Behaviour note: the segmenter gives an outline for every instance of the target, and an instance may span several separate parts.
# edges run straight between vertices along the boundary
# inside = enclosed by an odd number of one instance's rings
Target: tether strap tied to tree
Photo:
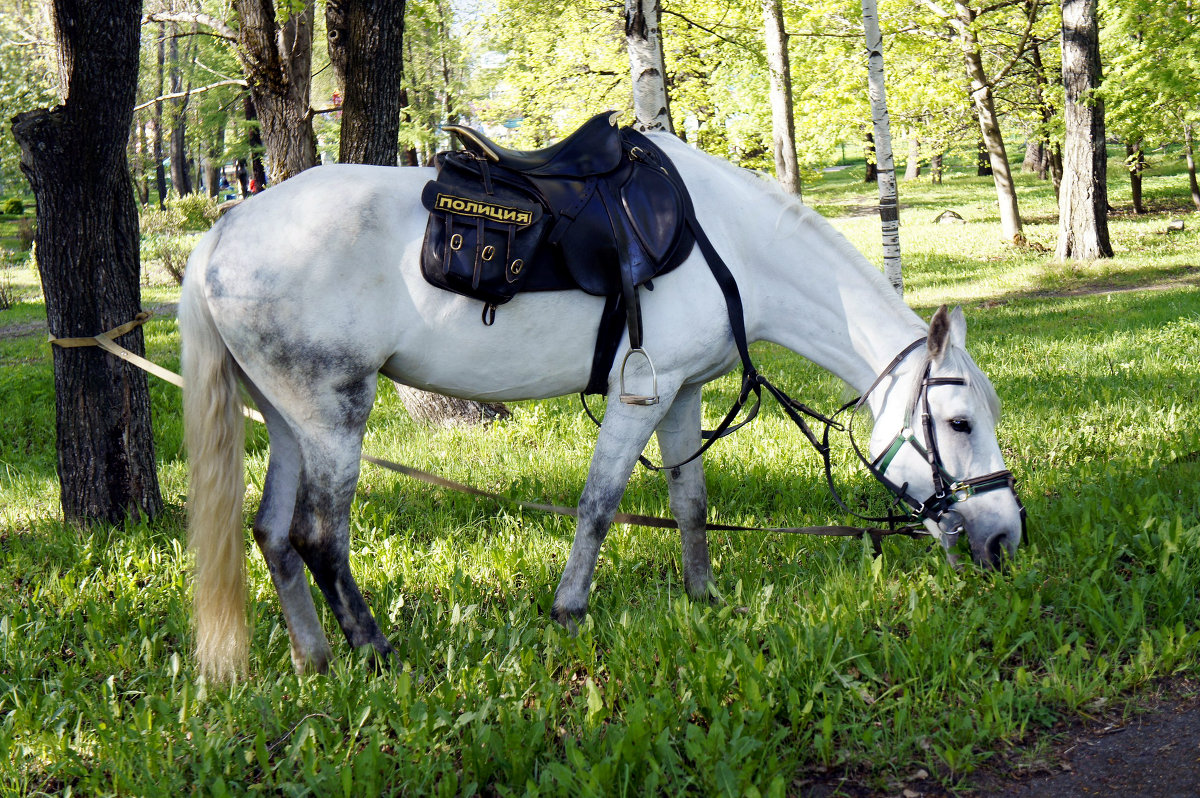
[[[521,500],[461,483],[427,472],[364,453],[361,460],[429,484],[524,509],[572,517],[577,517],[577,508]],[[74,348],[96,346],[178,387],[183,388],[183,381],[180,376],[116,344],[114,339],[126,334],[147,321],[152,316],[151,312],[140,312],[134,320],[97,336],[70,338],[49,337],[49,344],[65,348]],[[819,536],[852,537],[869,537],[878,551],[883,537],[900,534],[913,538],[928,537],[927,533],[911,529],[887,529],[846,526],[776,527],[754,527],[706,522],[705,529],[713,531],[740,531]],[[612,519],[612,523],[664,529],[678,529],[678,523],[672,519],[640,514],[616,513]],[[253,408],[245,407],[244,412],[246,416],[262,423],[264,418]]]

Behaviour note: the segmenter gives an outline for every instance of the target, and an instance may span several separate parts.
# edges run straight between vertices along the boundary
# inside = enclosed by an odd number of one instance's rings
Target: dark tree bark
[[[174,101],[171,116],[171,171],[174,191],[181,196],[189,194],[193,191],[188,164],[186,137],[187,133],[186,112],[189,98],[185,96]],[[170,92],[177,95],[183,91],[183,78],[179,50],[178,24],[172,23],[170,29],[169,64]]]
[[[1060,225],[1056,255],[1059,260],[1110,257],[1114,254],[1109,239],[1107,220],[1107,163],[1103,101],[1093,93],[1100,85],[1101,71],[1096,0],[1062,0],[1063,22],[1062,41],[1065,96],[1064,119],[1065,124],[1064,175],[1060,197]]]
[[[37,200],[37,251],[50,331],[57,338],[93,336],[132,320],[140,310],[138,220],[126,152],[137,88],[141,1],[53,0],[52,8],[66,88],[61,106],[18,114],[12,130],[22,150],[22,166]],[[56,400],[57,462],[63,511],[68,520],[120,523],[129,516],[153,517],[161,511],[146,374],[96,347],[53,348]],[[139,355],[145,351],[140,327],[116,340]]]
[[[864,147],[865,163],[866,161],[864,182],[873,183],[878,181],[878,170],[876,160],[876,153],[874,143],[874,136],[872,132],[868,132],[865,137]]]
[[[1136,214],[1145,214],[1146,210],[1143,203],[1142,190],[1142,173],[1146,167],[1145,155],[1140,141],[1136,144],[1129,142],[1125,143],[1127,157],[1126,161],[1130,179],[1132,204]]]
[[[1184,123],[1185,145],[1185,155],[1188,173],[1191,198],[1196,209],[1200,212],[1200,185],[1197,180],[1197,174],[1194,150],[1193,129],[1191,123]]]
[[[310,103],[311,70],[313,31],[311,2],[306,2],[301,10],[291,12],[286,19],[277,19],[274,0],[233,0],[240,22],[237,38],[250,93],[260,124],[271,182],[277,183],[315,165],[317,161]]]
[[[944,165],[944,152],[939,150],[932,155],[930,162],[931,183],[940,185],[943,181]]]
[[[154,106],[153,133],[153,156],[155,164],[155,176],[159,207],[163,207],[167,193],[166,175],[164,166],[163,135],[164,118],[163,113],[163,104],[162,100],[156,100]],[[166,62],[165,50],[166,30],[165,22],[158,25],[157,57],[156,64],[156,97],[161,97],[164,93],[165,66]]]
[[[398,158],[398,130],[404,98],[401,81],[405,3],[392,0],[328,0],[326,11],[330,59],[343,90],[342,121],[339,157],[340,162],[396,166]],[[396,384],[397,391],[410,416],[419,421],[444,425],[471,424],[508,416],[509,412],[503,404],[477,402],[443,396]]]
[[[261,155],[264,150],[257,113],[254,103],[249,93],[243,96],[244,115],[248,124],[246,144],[249,151],[250,170],[247,175],[245,160],[239,161],[238,179],[243,198],[250,196],[249,181],[253,179],[256,191],[261,191],[266,184],[266,173]]]
[[[983,139],[980,139],[977,146],[977,176],[993,176],[994,174],[986,143]]]
[[[395,166],[397,162],[400,115],[403,107],[402,76],[404,17],[406,3],[401,0],[329,0],[326,7],[328,45],[331,63],[343,92],[342,117],[339,160],[344,163],[360,163]]]

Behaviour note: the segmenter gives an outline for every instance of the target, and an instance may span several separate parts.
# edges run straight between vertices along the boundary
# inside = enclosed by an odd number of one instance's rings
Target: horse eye
[[[956,432],[965,433],[969,433],[973,430],[969,420],[961,418],[955,418],[948,421],[952,430]]]

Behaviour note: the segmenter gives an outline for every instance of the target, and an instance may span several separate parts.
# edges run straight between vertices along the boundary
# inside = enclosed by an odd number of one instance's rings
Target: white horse
[[[305,565],[321,589],[351,646],[371,646],[384,658],[392,652],[350,574],[348,516],[359,472],[362,438],[380,374],[415,387],[465,398],[502,401],[552,397],[580,391],[587,384],[603,299],[572,291],[521,294],[498,310],[493,327],[480,324],[480,303],[433,287],[423,279],[418,262],[427,217],[419,195],[432,170],[344,165],[313,168],[234,209],[198,244],[188,264],[180,308],[187,442],[191,457],[190,538],[196,555],[195,622],[200,670],[212,679],[232,678],[245,671],[248,645],[244,604],[243,451],[240,381],[265,417],[270,437],[269,467],[253,531],[281,600],[296,669],[324,670],[332,653],[310,594]],[[991,384],[966,353],[964,316],[942,310],[929,327],[902,302],[874,267],[821,217],[756,176],[660,134],[655,140],[678,168],[693,198],[697,218],[739,283],[748,339],[774,341],[831,371],[861,392],[875,420],[871,457],[888,451],[887,478],[914,496],[932,495],[937,480],[922,452],[934,447],[938,466],[962,497],[954,506],[952,531],[943,517],[925,519],[932,533],[965,531],[973,558],[988,565],[1016,552],[1023,528],[1020,505],[1011,489],[969,494],[958,480],[1005,469],[995,433],[999,405]],[[579,503],[576,535],[554,601],[554,617],[568,625],[585,613],[598,552],[640,452],[656,432],[665,463],[690,456],[701,443],[701,387],[739,363],[724,298],[698,249],[642,297],[644,340],[657,368],[658,405],[635,405],[618,402],[617,367],[610,375],[607,411]],[[670,509],[681,530],[684,585],[693,598],[712,595],[704,476],[698,459],[667,473]],[[881,376],[894,357],[917,339],[924,341]],[[631,361],[629,381],[647,378]],[[932,418],[928,428],[915,419],[923,410]]]

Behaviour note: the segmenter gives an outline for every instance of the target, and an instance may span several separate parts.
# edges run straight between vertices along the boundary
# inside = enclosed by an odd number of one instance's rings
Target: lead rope
[[[115,343],[114,339],[125,335],[151,318],[152,314],[146,311],[140,313],[130,322],[96,336],[67,338],[49,336],[48,343],[63,348],[98,347],[148,373],[182,389],[183,381],[180,376]],[[364,453],[361,460],[434,486],[454,490],[505,505],[569,517],[577,517],[577,508],[521,500],[461,483],[415,468]],[[785,527],[754,527],[706,522],[705,528],[714,531],[744,531],[816,536],[855,537],[870,537],[876,552],[881,551],[882,538],[896,533],[915,538],[925,535],[905,530],[835,526]],[[616,513],[611,522],[652,528],[677,529],[678,523],[672,519],[640,514]],[[266,422],[255,408],[243,407],[244,415],[260,423]]]

